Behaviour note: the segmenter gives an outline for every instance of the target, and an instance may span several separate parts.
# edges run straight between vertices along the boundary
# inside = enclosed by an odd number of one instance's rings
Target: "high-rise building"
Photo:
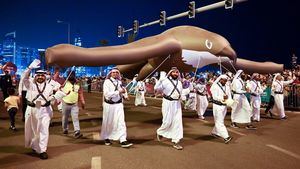
[[[18,73],[19,73],[23,72],[30,63],[35,59],[40,59],[39,56],[39,51],[35,48],[25,47],[17,46],[16,55],[16,61],[14,62],[16,65],[18,69]]]
[[[7,33],[4,37],[2,49],[2,54],[4,58],[3,59],[4,62],[11,62],[15,63],[16,59],[16,32],[9,32],[11,33]]]
[[[28,47],[18,46],[16,44],[16,32],[10,32],[5,35],[3,41],[3,45],[0,45],[0,54],[1,64],[5,64],[6,62],[10,62],[14,63],[17,67],[18,69],[17,73],[20,74],[26,69],[26,68],[34,59],[39,58],[39,54],[37,49]]]
[[[292,65],[292,68],[296,68],[298,64],[297,61],[297,57],[293,52],[292,57],[292,62],[291,60]]]
[[[75,37],[74,44],[76,46],[77,46],[81,47],[82,45],[81,39],[78,35],[78,37]]]

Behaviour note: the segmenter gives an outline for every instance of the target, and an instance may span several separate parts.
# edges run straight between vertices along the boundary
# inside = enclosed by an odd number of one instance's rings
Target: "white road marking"
[[[91,164],[91,169],[101,169],[101,156],[94,156],[96,157],[92,157]]]
[[[266,146],[274,149],[288,155],[297,159],[300,159],[300,155],[297,154],[292,152],[279,147],[271,144],[267,144]]]
[[[206,120],[200,119],[196,119],[203,122],[204,123],[209,124],[210,122]]]
[[[149,107],[157,109],[161,109],[161,107],[153,106],[149,106]]]
[[[145,97],[145,99],[160,100],[162,100],[162,98],[149,97]]]
[[[233,130],[229,128],[226,129],[231,132],[242,136],[246,136],[247,135],[240,132]]]
[[[100,136],[99,132],[93,132],[93,140],[96,141],[100,140]]]

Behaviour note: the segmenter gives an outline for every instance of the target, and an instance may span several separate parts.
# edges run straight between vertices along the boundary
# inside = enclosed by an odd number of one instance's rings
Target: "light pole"
[[[70,24],[71,23],[67,22],[61,20],[57,20],[57,23],[62,24],[66,24],[68,27],[68,44],[70,44]]]

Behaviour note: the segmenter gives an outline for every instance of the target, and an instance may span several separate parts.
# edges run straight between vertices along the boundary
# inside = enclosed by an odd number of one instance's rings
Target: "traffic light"
[[[165,26],[166,24],[166,11],[161,11],[160,14],[160,21],[159,19],[160,26]]]
[[[139,28],[139,24],[138,20],[134,20],[133,25],[133,33],[136,34],[138,33]]]
[[[232,9],[233,7],[233,2],[234,4],[233,0],[225,0],[225,9]]]
[[[195,8],[195,1],[193,1],[189,2],[188,10],[189,8],[188,14],[189,18],[195,18],[196,11]]]
[[[118,26],[118,37],[124,37],[124,28],[122,26]]]

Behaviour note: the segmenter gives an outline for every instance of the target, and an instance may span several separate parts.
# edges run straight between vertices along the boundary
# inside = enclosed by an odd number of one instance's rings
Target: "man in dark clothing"
[[[3,71],[6,73],[4,75],[0,77],[0,85],[3,95],[3,99],[5,99],[9,96],[7,90],[7,89],[12,87],[12,81],[11,76],[7,70]]]
[[[91,93],[91,87],[92,79],[89,77],[87,81],[88,89],[88,93]]]

